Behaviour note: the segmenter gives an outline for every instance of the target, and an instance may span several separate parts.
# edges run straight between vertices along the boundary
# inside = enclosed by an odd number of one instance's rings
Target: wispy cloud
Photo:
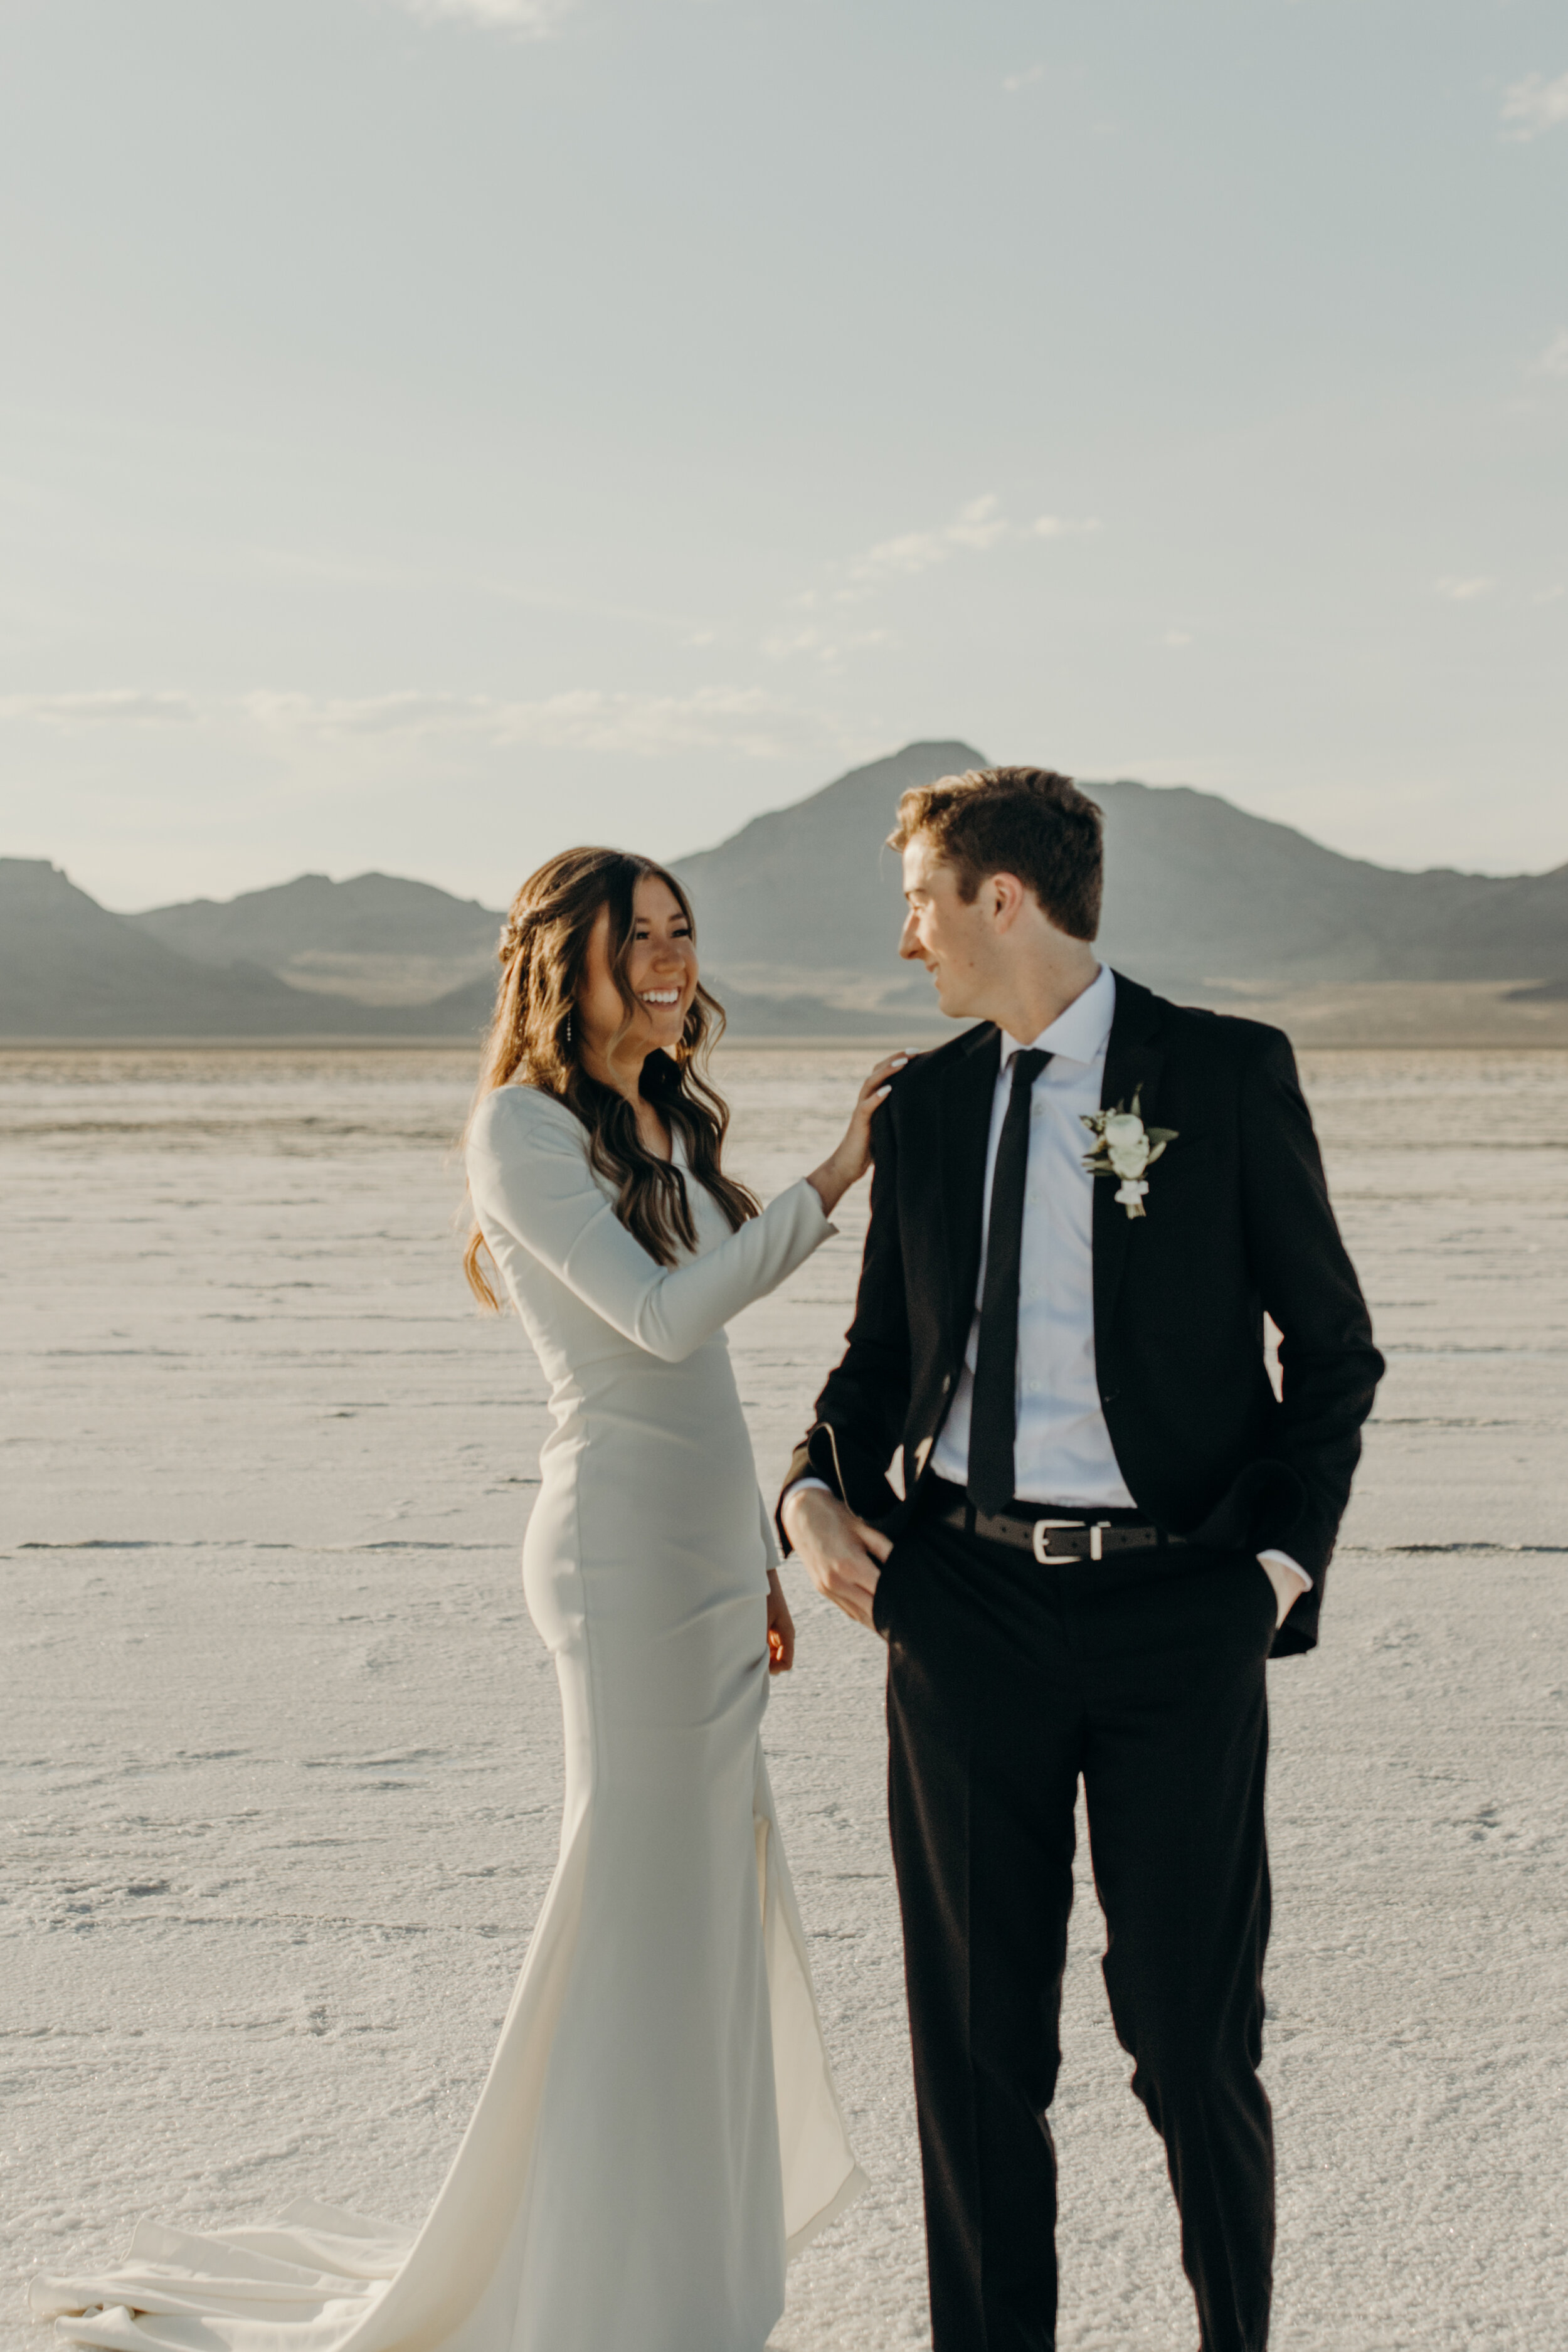
[[[455,20],[526,38],[544,38],[553,32],[574,4],[574,0],[397,0],[405,12],[426,21]]]
[[[195,698],[184,693],[135,689],[107,689],[49,695],[42,694],[0,697],[0,719],[60,727],[83,725],[190,723],[200,717],[200,708]]]
[[[534,700],[409,691],[369,698],[313,698],[292,693],[256,692],[242,698],[243,711],[253,722],[279,730],[360,737],[455,734],[494,745],[584,750],[650,757],[685,750],[721,750],[756,759],[779,756],[811,739],[812,726],[805,715],[755,688],[702,688],[686,695],[643,695],[591,688],[575,689]]]
[[[842,668],[851,654],[894,642],[891,631],[879,627],[850,632],[837,631],[814,621],[781,625],[763,639],[762,649],[770,659],[777,661],[811,656],[826,670],[835,672]]]
[[[1000,512],[1000,500],[989,493],[966,503],[952,522],[940,529],[909,531],[878,543],[850,563],[848,575],[858,581],[870,581],[889,575],[916,575],[948,562],[953,555],[965,549],[980,551],[1009,535],[1010,526]]]
[[[1036,63],[1026,68],[1005,77],[1002,85],[1004,90],[1009,93],[1016,93],[1037,83],[1044,78],[1045,70],[1043,64]]]
[[[1042,515],[1027,527],[1026,535],[1047,540],[1095,534],[1102,528],[1100,518],[1066,518],[1051,515]]]
[[[1507,136],[1515,141],[1528,142],[1568,121],[1568,72],[1549,82],[1539,73],[1531,73],[1505,91],[1501,115]]]
[[[1568,378],[1568,326],[1559,331],[1534,362],[1531,371],[1531,374],[1559,378]]]
[[[390,741],[439,735],[499,747],[531,746],[656,757],[680,751],[719,751],[764,760],[812,746],[819,739],[820,724],[810,713],[758,688],[706,687],[683,695],[653,695],[582,688],[535,699],[408,690],[368,697],[323,697],[286,690],[258,689],[232,697],[202,698],[184,693],[122,689],[0,698],[0,720],[62,727],[181,722],[258,728],[272,734]]]
[[[1446,600],[1456,603],[1468,603],[1478,601],[1490,595],[1498,585],[1496,579],[1489,575],[1442,575],[1434,583],[1436,593]]]
[[[947,562],[962,552],[983,552],[1008,540],[1047,539],[1091,533],[1101,528],[1098,518],[1073,520],[1045,514],[1030,523],[1016,524],[1006,517],[995,494],[984,494],[967,502],[951,522],[939,528],[909,531],[875,544],[847,566],[849,581],[866,585],[894,577],[918,575]]]

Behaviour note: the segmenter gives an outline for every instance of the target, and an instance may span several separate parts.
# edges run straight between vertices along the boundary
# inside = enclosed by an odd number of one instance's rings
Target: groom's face
[[[908,910],[900,943],[900,957],[921,962],[932,977],[941,1011],[952,1019],[984,1015],[987,992],[995,976],[997,927],[984,882],[972,903],[963,900],[955,869],[942,861],[928,840],[917,835],[902,851],[904,893]]]

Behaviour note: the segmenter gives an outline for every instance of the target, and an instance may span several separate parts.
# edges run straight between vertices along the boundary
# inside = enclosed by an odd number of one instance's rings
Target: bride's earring
[[[573,1040],[573,1018],[569,1010],[566,1016],[564,1037],[564,1045],[570,1049]]]

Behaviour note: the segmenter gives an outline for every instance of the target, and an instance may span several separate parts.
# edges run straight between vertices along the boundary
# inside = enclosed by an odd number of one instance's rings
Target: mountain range
[[[426,884],[373,873],[339,884],[315,874],[226,901],[195,900],[128,915],[110,913],[47,861],[0,858],[0,1035],[16,1037],[470,1037],[483,1024],[493,993],[499,913]],[[1407,874],[1344,856],[1210,793],[1122,780],[1086,785],[1105,813],[1108,876],[1102,944],[1108,959],[1165,990],[1215,1004],[1255,992],[1355,982],[1508,982],[1520,995],[1560,999],[1568,988],[1568,865],[1541,876],[1490,877],[1440,869]],[[883,846],[901,791],[986,761],[972,745],[925,741],[846,774],[800,803],[755,818],[719,846],[673,861],[696,908],[704,961],[739,1035],[866,1035],[933,1015],[929,982],[895,959],[901,907],[898,857]]]
[[[1557,980],[1568,972],[1568,865],[1544,875],[1497,878],[1441,869],[1405,874],[1334,853],[1290,827],[1249,814],[1213,793],[1121,781],[1084,785],[1104,812],[1107,879],[1100,941],[1108,960],[1164,989],[1206,992],[1310,986],[1321,982]],[[902,912],[899,857],[882,846],[901,790],[986,762],[970,745],[922,743],[849,774],[796,805],[758,817],[717,848],[675,863],[693,897],[705,955],[747,988],[788,971],[796,985],[863,1001],[870,979],[883,1001],[927,1002],[930,985],[919,972],[899,979],[890,954]]]

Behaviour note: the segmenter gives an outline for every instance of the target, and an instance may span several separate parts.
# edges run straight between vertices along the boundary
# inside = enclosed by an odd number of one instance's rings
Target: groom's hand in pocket
[[[1294,1570],[1279,1558],[1264,1554],[1258,1556],[1258,1563],[1268,1575],[1276,1595],[1276,1627],[1282,1625],[1291,1608],[1307,1587],[1302,1580],[1301,1572]]]
[[[850,1512],[836,1496],[820,1487],[797,1487],[786,1496],[783,1508],[784,1526],[816,1589],[858,1622],[873,1631],[872,1607],[881,1565],[892,1549],[890,1539]]]

